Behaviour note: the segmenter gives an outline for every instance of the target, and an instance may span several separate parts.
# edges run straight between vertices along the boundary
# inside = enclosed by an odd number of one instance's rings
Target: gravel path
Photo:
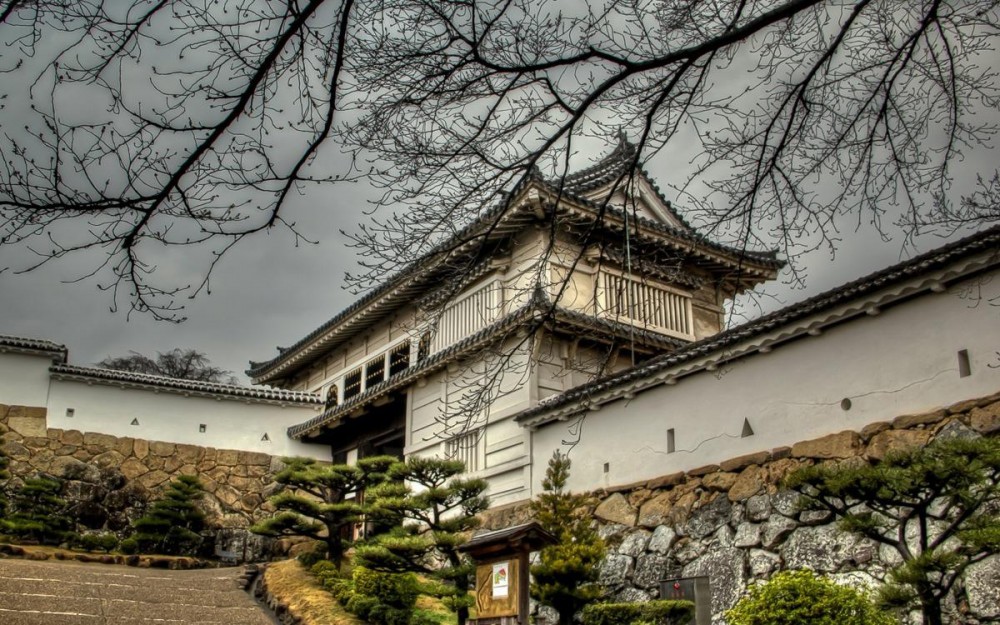
[[[231,568],[176,571],[97,564],[9,559],[0,561],[0,622],[4,625],[132,625],[141,624],[174,625],[275,625],[273,621],[237,583],[242,569]]]

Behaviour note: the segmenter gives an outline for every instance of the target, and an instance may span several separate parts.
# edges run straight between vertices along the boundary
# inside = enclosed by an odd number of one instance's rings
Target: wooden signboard
[[[476,600],[477,618],[482,619],[505,617],[516,617],[519,613],[519,600],[521,589],[520,571],[521,565],[519,556],[484,563],[480,563],[476,570]]]
[[[470,625],[528,625],[529,568],[528,563],[529,553],[553,542],[554,538],[535,523],[526,524],[478,535],[460,548],[476,562],[476,581],[475,590],[477,618],[470,621]]]

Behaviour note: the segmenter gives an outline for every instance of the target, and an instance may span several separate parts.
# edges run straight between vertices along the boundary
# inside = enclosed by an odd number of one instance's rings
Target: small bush
[[[337,597],[347,610],[373,625],[412,625],[415,607],[418,594],[418,584],[416,576],[411,573],[388,573],[375,571],[359,566],[354,569],[350,582],[344,580],[331,582]]]
[[[110,552],[119,546],[119,539],[112,533],[102,533],[98,534],[85,534],[78,537],[75,544],[86,551],[99,551]]]
[[[121,540],[118,546],[118,550],[123,554],[129,555],[138,553],[139,549],[138,541],[132,537]]]
[[[652,625],[679,625],[685,623],[693,617],[694,611],[694,605],[691,601],[679,600],[654,600],[640,603],[601,603],[588,605],[583,610],[581,615],[584,625],[632,625],[640,621]]]
[[[304,567],[310,568],[317,564],[326,561],[326,549],[325,545],[318,545],[315,549],[301,553],[297,558]]]
[[[894,625],[897,621],[892,617],[878,610],[867,595],[850,587],[839,585],[825,577],[817,576],[809,570],[781,572],[775,575],[767,582],[751,586],[748,593],[725,616],[728,625],[798,625],[804,623],[812,625]]]

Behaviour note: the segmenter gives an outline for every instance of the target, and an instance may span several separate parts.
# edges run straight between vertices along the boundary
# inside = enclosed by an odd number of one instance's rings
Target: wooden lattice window
[[[345,400],[360,394],[361,390],[362,371],[360,367],[346,374],[344,380],[344,398]]]
[[[365,366],[366,373],[365,377],[366,383],[366,388],[370,388],[382,382],[385,378],[385,355],[383,354],[368,362]]]
[[[410,342],[403,342],[392,349],[390,356],[389,377],[393,376],[405,370],[409,367],[410,351]]]

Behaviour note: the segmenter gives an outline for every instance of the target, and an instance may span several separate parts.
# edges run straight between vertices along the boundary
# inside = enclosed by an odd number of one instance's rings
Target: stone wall
[[[601,571],[601,581],[618,600],[636,601],[658,596],[658,581],[670,572],[688,576],[711,576],[713,622],[720,623],[722,613],[737,601],[749,583],[767,578],[777,570],[808,568],[828,574],[841,581],[857,584],[875,584],[899,561],[894,551],[839,531],[825,513],[797,510],[797,494],[778,488],[782,478],[798,468],[818,463],[880,459],[893,450],[925,444],[936,437],[989,435],[1000,432],[1000,395],[968,401],[926,414],[901,416],[890,422],[873,423],[859,432],[847,431],[666,476],[596,492],[592,512],[610,549]],[[1000,554],[971,567],[950,605],[953,624],[1000,623]],[[507,526],[528,518],[523,505],[488,512],[485,525],[490,528]]]
[[[280,459],[266,454],[145,440],[97,433],[46,428],[46,408],[0,405],[0,431],[3,435],[3,448],[9,458],[13,482],[42,472],[65,480],[64,495],[74,507],[73,514],[87,529],[126,532],[132,520],[144,514],[148,502],[156,498],[172,479],[187,474],[198,475],[207,492],[200,504],[207,515],[206,524],[217,531],[217,549],[242,556],[245,542],[253,557],[264,547],[261,538],[246,533],[245,529],[274,510],[266,500],[278,487],[269,478],[281,466]]]

